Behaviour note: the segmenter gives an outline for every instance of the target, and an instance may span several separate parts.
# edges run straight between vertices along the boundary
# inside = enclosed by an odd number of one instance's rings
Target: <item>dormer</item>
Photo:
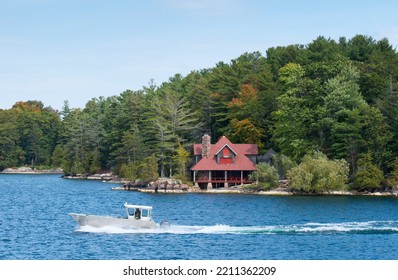
[[[222,165],[230,164],[234,164],[235,163],[235,159],[237,155],[235,151],[227,144],[226,144],[215,154],[216,158],[217,164]]]

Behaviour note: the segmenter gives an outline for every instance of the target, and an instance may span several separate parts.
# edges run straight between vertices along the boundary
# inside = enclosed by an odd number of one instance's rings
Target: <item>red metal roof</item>
[[[217,143],[211,145],[210,156],[202,158],[198,163],[191,168],[191,170],[196,171],[204,170],[209,171],[209,170],[228,171],[251,171],[256,169],[255,165],[246,155],[258,155],[258,146],[255,144],[233,144],[226,136],[222,136]],[[216,157],[218,151],[219,153],[225,145],[229,146],[236,154],[235,163],[231,164],[217,164]],[[194,144],[194,155],[201,155],[202,149],[202,144]]]

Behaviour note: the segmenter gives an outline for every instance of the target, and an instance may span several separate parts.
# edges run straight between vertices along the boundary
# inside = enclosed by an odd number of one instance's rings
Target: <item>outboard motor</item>
[[[166,220],[165,220],[161,222],[160,225],[162,227],[170,227],[170,222]]]

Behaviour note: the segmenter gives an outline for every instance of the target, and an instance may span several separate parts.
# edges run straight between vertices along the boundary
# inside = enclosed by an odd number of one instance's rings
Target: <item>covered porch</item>
[[[198,184],[201,189],[205,189],[210,187],[213,188],[227,187],[251,183],[254,182],[249,179],[250,171],[193,171],[193,181]]]

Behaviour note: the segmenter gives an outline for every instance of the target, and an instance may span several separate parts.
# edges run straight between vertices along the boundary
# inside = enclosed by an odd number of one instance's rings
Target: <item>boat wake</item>
[[[81,226],[76,229],[77,232],[102,233],[115,234],[266,234],[277,234],[281,235],[296,234],[398,234],[398,221],[370,221],[366,222],[356,222],[334,223],[313,223],[286,225],[266,226],[234,226],[224,225],[202,226],[196,226],[172,225],[165,227],[159,227],[151,229],[130,229],[111,226],[107,226],[98,228],[89,226]]]

